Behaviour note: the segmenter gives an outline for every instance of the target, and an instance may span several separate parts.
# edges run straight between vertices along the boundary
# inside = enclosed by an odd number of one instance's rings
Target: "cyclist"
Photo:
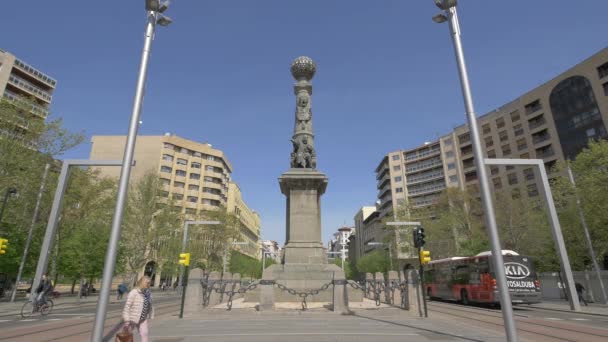
[[[35,299],[36,307],[39,307],[47,303],[47,295],[50,294],[53,289],[50,279],[48,279],[48,275],[43,273],[41,281],[39,285],[36,290],[36,297]]]

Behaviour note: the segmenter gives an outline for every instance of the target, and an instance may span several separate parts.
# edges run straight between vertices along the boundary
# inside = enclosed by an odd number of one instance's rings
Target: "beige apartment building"
[[[33,67],[6,51],[0,49],[0,93],[4,99],[12,102],[18,100],[19,97],[32,98],[35,102],[32,106],[29,117],[24,117],[22,125],[26,130],[28,121],[34,119],[45,120],[48,115],[50,106],[57,81],[49,76]]]
[[[605,122],[608,122],[608,49],[607,47],[558,76],[497,109],[478,118],[482,147],[487,158],[504,158],[543,159],[548,170],[559,160],[573,159],[587,144],[590,139],[608,139]],[[477,175],[468,125],[464,124],[437,140],[410,150],[392,152],[383,157],[376,169],[380,217],[395,211],[398,206],[406,201],[415,207],[431,204],[446,186],[463,188],[477,185]],[[508,188],[513,197],[524,195],[534,197],[539,195],[538,175],[531,167],[492,166],[489,173],[493,189],[498,192]]]
[[[193,219],[203,211],[217,210],[224,206],[228,212],[234,212],[239,217],[241,225],[240,230],[243,240],[251,243],[247,245],[237,245],[245,254],[259,259],[258,244],[261,228],[260,217],[243,202],[239,187],[231,181],[232,167],[223,152],[214,148],[209,144],[196,142],[169,134],[163,136],[138,136],[134,152],[135,165],[131,173],[131,182],[135,182],[149,171],[158,173],[163,188],[162,197],[173,199],[177,209],[183,212],[188,219]],[[122,160],[127,136],[93,136],[90,159],[95,160]],[[102,175],[118,178],[121,169],[117,167],[101,167]]]

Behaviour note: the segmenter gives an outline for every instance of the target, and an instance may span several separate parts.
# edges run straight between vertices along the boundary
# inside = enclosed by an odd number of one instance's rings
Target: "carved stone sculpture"
[[[291,168],[307,168],[316,169],[316,155],[314,145],[314,138],[312,124],[312,114],[311,103],[312,87],[310,82],[316,71],[316,64],[308,57],[303,56],[295,59],[291,66],[291,71],[292,75],[296,80],[294,87],[294,93],[296,96],[296,105],[294,131],[292,139],[293,149],[291,156]]]

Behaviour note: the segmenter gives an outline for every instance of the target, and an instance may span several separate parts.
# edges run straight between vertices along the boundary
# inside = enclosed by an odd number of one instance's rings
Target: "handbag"
[[[115,337],[115,342],[132,342],[134,341],[133,336],[133,334],[130,328],[124,327],[122,331],[118,332]]]

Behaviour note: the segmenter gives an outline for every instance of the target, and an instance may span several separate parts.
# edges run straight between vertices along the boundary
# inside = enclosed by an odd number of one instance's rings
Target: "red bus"
[[[464,304],[475,303],[481,303],[496,304],[500,302],[496,282],[491,252],[487,251],[472,257],[454,257],[431,261],[425,269],[424,274],[426,293],[428,297],[433,298],[459,301]],[[504,267],[511,299],[513,304],[524,303],[529,304],[541,302],[541,288],[531,258],[526,256],[521,256],[516,252],[508,250],[503,250]]]

